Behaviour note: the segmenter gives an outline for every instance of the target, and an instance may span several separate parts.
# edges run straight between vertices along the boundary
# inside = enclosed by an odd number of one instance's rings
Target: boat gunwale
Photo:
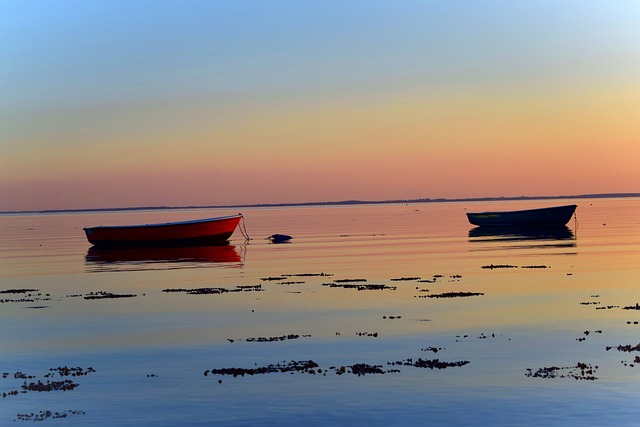
[[[219,217],[215,217],[200,219],[181,221],[161,223],[146,224],[128,225],[114,225],[87,227],[83,228],[83,230],[104,229],[120,229],[143,228],[168,227],[188,225],[201,223],[221,221],[230,219],[241,218],[243,214],[235,214],[227,216]]]

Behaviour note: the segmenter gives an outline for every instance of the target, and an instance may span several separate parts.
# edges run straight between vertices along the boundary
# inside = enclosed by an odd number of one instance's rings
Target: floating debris
[[[367,282],[367,279],[360,278],[356,278],[354,279],[338,279],[334,280],[334,283],[344,283],[363,282]]]
[[[532,265],[528,266],[521,266],[521,268],[530,269],[543,269],[550,268],[549,266],[543,265]]]
[[[640,310],[640,304],[636,303],[637,304],[630,306],[626,306],[622,308],[625,310]]]
[[[530,368],[527,368],[527,373],[525,374],[527,377],[548,379],[559,378],[572,378],[578,380],[584,380],[593,381],[597,379],[595,372],[599,367],[580,362],[579,361],[576,366],[564,367],[558,367],[554,366],[550,367],[544,367],[534,371]]]
[[[268,277],[260,278],[261,281],[275,281],[286,280],[287,277],[281,276],[277,276],[273,277]]]
[[[398,278],[391,278],[390,281],[416,281],[421,280],[421,277],[402,277]]]
[[[288,243],[292,238],[292,236],[283,234],[273,234],[266,239],[270,240],[273,243]]]
[[[384,315],[383,318],[384,319],[388,319],[392,320],[396,319],[400,319],[403,317],[399,315],[395,316],[392,316],[394,315],[388,316]]]

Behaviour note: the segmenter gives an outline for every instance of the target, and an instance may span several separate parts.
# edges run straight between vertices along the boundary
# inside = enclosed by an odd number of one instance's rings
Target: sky
[[[640,1],[622,0],[387,0],[227,0],[0,0],[0,211],[156,206],[197,206],[322,201],[570,195],[640,191]]]

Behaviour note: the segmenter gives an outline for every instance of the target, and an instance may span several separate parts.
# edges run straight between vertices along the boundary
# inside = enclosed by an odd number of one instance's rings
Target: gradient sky
[[[637,0],[408,1],[344,0],[312,1],[202,0],[4,0],[0,2],[0,211],[145,206],[205,205],[490,196],[559,195],[612,192],[640,192],[640,4]]]

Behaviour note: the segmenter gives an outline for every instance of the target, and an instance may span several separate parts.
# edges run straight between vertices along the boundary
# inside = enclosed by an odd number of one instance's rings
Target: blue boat
[[[508,226],[529,227],[539,227],[562,226],[566,225],[574,214],[577,205],[562,206],[524,210],[471,213],[466,214],[470,223],[477,226],[500,227]]]

